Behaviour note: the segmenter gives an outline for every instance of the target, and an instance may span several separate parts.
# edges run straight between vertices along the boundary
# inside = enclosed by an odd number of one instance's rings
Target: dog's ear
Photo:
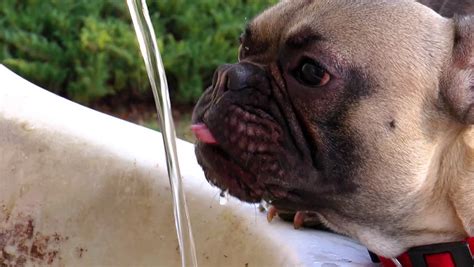
[[[418,2],[429,7],[441,15],[447,17],[451,17],[456,14],[463,15],[474,14],[474,1],[470,0],[454,0],[456,1],[450,0],[418,0]]]
[[[455,17],[453,20],[455,29],[454,34],[454,40],[451,60],[448,62],[440,83],[440,91],[443,99],[452,115],[460,122],[464,124],[474,124],[474,16],[466,16],[462,17]]]

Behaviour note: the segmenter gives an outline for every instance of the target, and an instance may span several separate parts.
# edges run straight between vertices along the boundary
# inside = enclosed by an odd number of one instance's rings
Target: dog
[[[396,257],[412,247],[463,240],[474,234],[474,17],[467,15],[451,18],[443,17],[435,11],[448,16],[456,12],[431,0],[421,3],[411,0],[288,0],[279,2],[250,21],[240,39],[238,63],[222,65],[215,72],[212,83],[199,100],[193,113],[193,130],[197,137],[196,156],[209,182],[243,201],[250,202],[268,201],[277,211],[296,212],[299,222],[302,214],[314,215],[330,229],[358,240],[376,254],[386,257]],[[465,11],[473,8],[470,0],[456,7]]]

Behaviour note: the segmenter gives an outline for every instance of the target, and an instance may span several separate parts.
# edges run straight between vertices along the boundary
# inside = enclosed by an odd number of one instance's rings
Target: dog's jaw
[[[412,192],[403,196],[398,206],[393,204],[392,209],[386,211],[389,218],[393,212],[401,215],[399,219],[395,224],[375,225],[364,225],[332,211],[321,212],[319,215],[322,222],[335,231],[352,237],[358,240],[377,255],[382,255],[389,258],[398,256],[410,248],[430,244],[460,241],[469,236],[474,236],[471,219],[473,198],[465,197],[470,196],[474,185],[472,181],[474,173],[474,127],[463,128],[458,124],[447,123],[445,134],[441,136],[433,147],[430,164],[427,166],[425,174],[420,178],[417,186],[412,187]]]

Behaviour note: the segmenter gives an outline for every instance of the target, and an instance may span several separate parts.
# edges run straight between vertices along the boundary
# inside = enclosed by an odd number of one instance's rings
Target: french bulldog
[[[432,8],[412,0],[287,0],[278,3],[250,21],[240,40],[238,63],[223,65],[216,70],[212,84],[198,101],[193,114],[193,129],[197,136],[196,154],[209,182],[243,201],[250,202],[268,201],[276,210],[298,212],[297,216],[308,214],[314,215],[330,229],[358,240],[373,252],[386,257],[394,257],[415,246],[462,240],[474,234],[474,17],[466,15],[449,18],[439,15],[451,16],[454,12],[432,0],[423,1]],[[463,1],[462,11],[473,9],[472,0]]]

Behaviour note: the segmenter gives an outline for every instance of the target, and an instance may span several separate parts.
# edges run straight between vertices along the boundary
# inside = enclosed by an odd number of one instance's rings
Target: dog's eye
[[[331,78],[329,74],[321,65],[316,62],[308,60],[304,60],[297,69],[296,74],[296,78],[306,85],[314,87],[320,87],[325,85],[329,82]]]

